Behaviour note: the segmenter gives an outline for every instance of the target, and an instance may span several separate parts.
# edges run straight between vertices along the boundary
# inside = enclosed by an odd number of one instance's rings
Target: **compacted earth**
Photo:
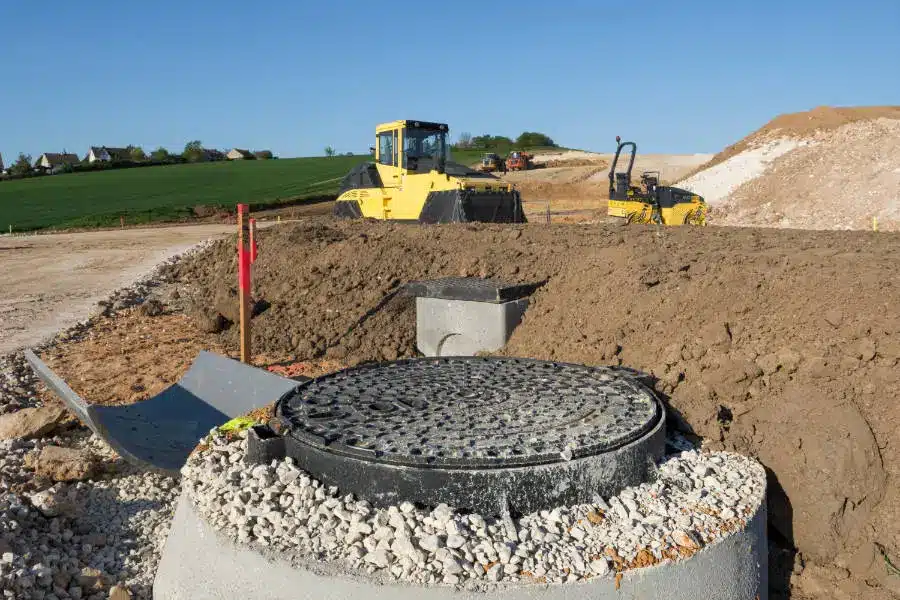
[[[733,451],[759,459],[767,472],[772,597],[815,598],[899,598],[900,517],[900,437],[896,407],[900,394],[900,291],[895,273],[900,251],[895,233],[562,224],[414,226],[364,222],[343,223],[323,218],[261,230],[253,278],[255,309],[251,339],[260,364],[302,360],[309,374],[343,366],[415,355],[415,304],[403,288],[408,281],[449,276],[493,277],[509,283],[540,282],[523,320],[502,354],[596,365],[623,365],[643,371],[668,404],[671,426],[710,449]],[[161,269],[155,293],[161,310],[137,308],[98,316],[90,330],[44,348],[42,354],[76,391],[91,401],[132,403],[177,380],[201,347],[233,355],[237,348],[235,239],[221,240]]]

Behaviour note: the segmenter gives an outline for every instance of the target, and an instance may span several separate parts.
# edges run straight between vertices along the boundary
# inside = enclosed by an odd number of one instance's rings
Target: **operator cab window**
[[[446,135],[444,131],[431,129],[407,128],[404,133],[404,168],[415,171],[427,171],[433,169],[440,157],[446,153]]]
[[[378,162],[383,165],[390,166],[396,166],[395,153],[395,131],[386,131],[378,134],[379,154]]]

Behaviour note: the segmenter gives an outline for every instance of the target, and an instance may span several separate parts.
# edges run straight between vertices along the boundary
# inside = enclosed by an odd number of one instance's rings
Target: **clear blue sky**
[[[545,132],[565,146],[608,151],[616,134],[636,140],[645,152],[716,152],[778,114],[825,105],[900,104],[900,0],[614,1],[418,1],[405,7],[392,2],[197,0],[131,2],[95,0],[34,6],[25,2],[5,2],[0,19],[0,151],[9,164],[18,152],[73,151],[83,156],[89,145],[137,145],[181,150],[187,140],[199,139],[208,147],[270,148],[281,156],[318,155],[329,144],[341,151],[367,151],[375,123],[404,117],[449,122],[451,131],[516,135],[525,129]]]

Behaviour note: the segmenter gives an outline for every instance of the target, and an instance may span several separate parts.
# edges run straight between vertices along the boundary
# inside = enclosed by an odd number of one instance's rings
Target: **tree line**
[[[556,143],[544,133],[524,131],[514,141],[511,137],[486,134],[473,137],[470,133],[466,132],[461,133],[453,147],[459,149],[480,149],[487,150],[508,149],[514,146],[523,148],[546,147],[557,147]]]

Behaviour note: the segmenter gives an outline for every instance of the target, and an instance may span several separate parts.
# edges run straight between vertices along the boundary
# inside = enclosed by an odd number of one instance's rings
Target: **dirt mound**
[[[877,218],[881,230],[900,230],[900,120],[891,119],[852,122],[834,130],[818,132],[806,139],[807,143],[792,150],[773,162],[770,169],[736,189],[713,216],[715,223],[734,225],[757,225],[814,229],[865,229],[873,227],[873,218]]]
[[[900,106],[827,107],[821,106],[808,111],[779,115],[757,130],[734,144],[728,146],[694,171],[684,176],[684,180],[696,173],[721,163],[768,139],[775,137],[804,138],[816,132],[833,130],[850,123],[881,118],[900,119]]]
[[[805,113],[782,115],[735,145],[726,149],[700,170],[676,184],[704,196],[711,207],[710,222],[715,224],[814,229],[872,229],[874,217],[882,231],[900,229],[900,118],[900,107],[864,107],[860,108],[821,108]]]
[[[256,294],[271,305],[253,321],[254,346],[266,352],[308,359],[324,356],[352,363],[414,355],[414,306],[396,292],[408,280],[455,275],[495,276],[511,282],[546,280],[507,347],[506,354],[596,364],[623,364],[651,373],[672,407],[673,421],[720,446],[759,457],[770,470],[773,586],[786,590],[796,546],[809,566],[826,565],[843,577],[842,587],[888,584],[878,550],[900,556],[900,485],[900,433],[896,408],[900,396],[900,316],[885,308],[900,305],[900,292],[894,272],[900,256],[896,235],[859,232],[810,232],[769,230],[532,225],[518,226],[466,225],[423,227],[389,224],[312,222],[260,231],[261,252],[255,274]],[[235,280],[234,239],[215,244],[206,254],[175,267],[177,278],[194,287],[197,303],[210,303]],[[237,347],[233,328],[219,338],[230,347]]]
[[[519,260],[519,254],[503,257],[503,241],[522,234],[520,229],[494,226],[492,237],[498,249],[483,246],[476,252],[461,248],[471,226],[423,229],[387,223],[376,228],[347,224],[307,223],[278,229],[278,233],[260,232],[261,253],[254,270],[255,294],[271,305],[254,321],[254,349],[273,354],[291,352],[299,359],[323,357],[352,360],[391,359],[414,352],[414,301],[397,292],[409,280],[449,275],[499,277],[514,282],[543,278],[545,270],[529,266],[531,260]],[[236,263],[232,242],[221,242],[212,248],[206,260],[187,261],[176,268],[181,281],[194,281],[200,290],[194,300],[197,311],[207,311],[218,299],[235,293]],[[237,340],[234,327],[223,333],[231,343]],[[417,234],[406,239],[403,233],[413,231]]]
[[[568,150],[557,152],[542,152],[536,153],[533,157],[533,164],[548,168],[561,167],[590,166],[600,164],[608,164],[599,154],[591,152],[578,150]]]

